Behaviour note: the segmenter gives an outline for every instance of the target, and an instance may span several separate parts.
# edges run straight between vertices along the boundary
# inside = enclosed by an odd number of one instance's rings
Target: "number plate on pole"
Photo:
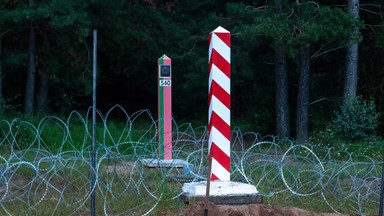
[[[159,86],[171,86],[171,80],[160,80]]]

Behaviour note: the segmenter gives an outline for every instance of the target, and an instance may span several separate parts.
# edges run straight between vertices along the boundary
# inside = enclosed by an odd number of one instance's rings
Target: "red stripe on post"
[[[217,82],[213,80],[211,86],[211,95],[215,95],[216,99],[217,97],[219,101],[221,101],[229,110],[230,108],[230,96]]]
[[[230,34],[228,33],[220,33],[216,32],[215,35],[218,36],[229,48],[231,45]]]
[[[211,71],[211,66],[213,63],[217,67],[229,78],[230,78],[230,63],[224,58],[214,49],[212,49],[211,58],[209,64],[209,71]]]
[[[214,143],[212,143],[211,150],[211,152],[210,153],[213,158],[215,158],[215,160],[229,172],[230,170],[230,157],[224,152]],[[214,174],[214,171],[213,172]]]
[[[218,115],[214,112],[212,112],[211,117],[211,121],[209,122],[215,122],[215,127],[219,132],[223,134],[223,136],[230,140],[230,126]],[[212,124],[211,125],[212,127]]]
[[[219,180],[219,178],[217,176],[212,173],[211,179],[212,181]]]

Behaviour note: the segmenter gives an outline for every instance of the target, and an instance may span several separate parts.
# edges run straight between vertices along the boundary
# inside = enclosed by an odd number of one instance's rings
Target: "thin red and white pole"
[[[230,61],[230,45],[230,32],[227,30],[219,26],[209,34],[209,63],[208,67],[209,83],[208,99],[209,109],[208,119],[209,147],[209,154],[212,158],[211,180],[230,181]]]
[[[158,114],[159,118],[158,123],[158,127],[159,131],[158,136],[159,149],[158,153],[160,159],[168,160],[172,160],[172,93],[171,87],[172,85],[171,60],[168,56],[164,55],[158,59]]]

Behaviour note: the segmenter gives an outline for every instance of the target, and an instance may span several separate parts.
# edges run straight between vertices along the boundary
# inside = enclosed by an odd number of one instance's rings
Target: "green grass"
[[[366,178],[373,175],[380,176],[381,167],[377,165],[374,169],[363,163],[357,163],[343,168],[352,155],[354,162],[371,162],[370,159],[381,160],[383,141],[379,140],[368,140],[350,143],[343,140],[329,137],[325,134],[319,134],[312,137],[311,142],[318,144],[310,147],[321,160],[331,161],[323,164],[326,176],[320,181],[324,183],[334,177],[333,168],[343,169],[343,173],[339,174],[337,181],[343,186],[335,190],[330,183],[323,190],[316,180],[322,177],[316,172],[308,171],[299,173],[302,183],[299,188],[294,185],[296,180],[291,174],[297,175],[301,170],[311,170],[317,161],[309,151],[303,148],[293,149],[291,153],[299,157],[285,160],[284,176],[286,181],[296,191],[303,194],[322,190],[327,201],[341,213],[356,214],[357,207],[355,194],[350,197],[342,197],[342,192],[351,190],[351,177]],[[12,176],[13,182],[10,188],[23,200],[16,199],[2,202],[4,208],[9,209],[13,215],[25,215],[26,212],[37,215],[51,215],[49,209],[55,208],[55,215],[67,215],[75,211],[81,214],[89,215],[89,197],[86,197],[89,190],[89,179],[91,174],[88,165],[79,161],[70,160],[65,165],[55,170],[56,174],[49,173],[43,177],[49,180],[49,188],[45,198],[42,202],[34,206],[45,193],[44,181],[37,179],[32,185],[24,185],[36,177],[36,172],[26,165],[18,166],[17,173]],[[74,117],[68,122],[55,117],[40,119],[16,120],[10,128],[9,124],[12,120],[0,122],[0,140],[4,140],[0,146],[1,156],[6,158],[13,153],[18,155],[9,163],[15,163],[21,160],[30,161],[41,170],[51,169],[51,161],[40,160],[46,156],[50,156],[66,151],[86,149],[90,150],[91,142],[92,124],[84,121],[80,118]],[[186,207],[179,199],[172,199],[181,191],[181,185],[169,182],[164,177],[164,171],[153,169],[144,169],[142,173],[127,175],[116,172],[108,173],[100,172],[100,183],[104,186],[97,189],[97,214],[104,215],[104,205],[108,214],[121,213],[128,215],[134,215],[143,214],[156,205],[153,214],[179,210]],[[111,158],[102,162],[102,166],[112,165],[120,163],[124,164],[134,159],[134,153],[138,155],[149,155],[157,150],[157,142],[155,124],[147,119],[137,119],[132,123],[109,119],[105,124],[99,119],[96,125],[96,136],[97,144],[109,148]],[[327,204],[320,193],[316,193],[310,196],[293,195],[286,187],[281,178],[277,164],[269,163],[259,163],[249,164],[246,171],[253,184],[257,184],[258,188],[263,195],[273,191],[281,192],[263,198],[264,203],[280,206],[293,206],[317,212],[333,211]],[[175,137],[184,141],[177,143],[180,152],[179,156],[185,156],[195,148],[188,139],[201,139],[201,135],[205,133],[201,127],[197,132],[187,125],[183,125],[179,132],[184,132],[183,136]],[[261,156],[255,153],[283,154],[292,144],[286,141],[279,149],[272,145],[261,146],[254,149],[255,156],[248,159],[247,164],[251,160],[259,160]],[[365,213],[376,214],[379,205],[374,202],[364,202]],[[78,157],[83,156],[89,159],[89,155],[84,151],[84,155],[64,154],[63,158]],[[99,149],[99,156],[107,153],[105,149]],[[364,188],[359,191],[362,195],[367,192]],[[34,148],[41,151],[23,151]],[[37,195],[26,193],[35,190]],[[0,215],[7,214],[0,208]],[[162,197],[159,201],[151,196]],[[308,183],[304,181],[309,179],[314,179]],[[259,172],[250,172],[256,168]],[[346,150],[352,154],[345,154]],[[27,209],[32,205],[33,209]],[[67,185],[66,189],[61,187]]]
[[[376,178],[381,176],[382,164],[375,163],[364,157],[361,158],[354,156],[352,161],[346,159],[347,157],[340,156],[341,160],[337,160],[331,157],[327,158],[320,158],[323,168],[314,156],[303,148],[295,148],[295,154],[289,154],[291,155],[281,162],[281,155],[272,156],[275,150],[271,150],[268,146],[253,149],[249,154],[245,155],[244,168],[245,174],[249,179],[250,183],[256,186],[261,195],[265,195],[262,202],[279,206],[293,206],[317,212],[331,211],[335,210],[347,214],[358,214],[358,199],[369,198],[364,200],[362,205],[364,213],[372,214],[378,211],[378,199],[377,194],[380,189],[380,184]],[[240,178],[232,179],[238,181],[243,181],[242,175],[233,175]],[[270,155],[264,155],[260,153],[270,151]],[[377,195],[366,195],[375,191]],[[283,176],[279,174],[282,166]],[[289,190],[284,181],[289,187],[292,191]]]
[[[371,160],[381,161],[383,157],[384,151],[384,141],[379,137],[373,136],[367,139],[363,140],[357,140],[353,141],[347,140],[337,136],[330,128],[325,129],[327,130],[313,132],[310,138],[309,143],[311,143],[315,151],[322,156],[326,156],[328,154],[327,149],[330,148],[332,149],[330,157],[341,160],[348,160],[351,153],[353,157],[359,156],[364,156],[359,158],[361,159],[366,158],[363,160]]]
[[[27,165],[15,166],[15,172],[11,178],[9,189],[13,194],[2,202],[3,208],[0,208],[0,215],[5,215],[4,207],[11,215],[51,215],[54,211],[54,215],[69,215],[75,211],[89,216],[90,199],[89,195],[90,181],[89,183],[90,174],[88,165],[80,161],[73,160],[62,166],[57,166],[55,171],[46,173],[45,179],[49,180],[49,184],[38,177],[31,167]],[[174,197],[180,192],[181,186],[173,182],[168,182],[162,170],[146,168],[139,173],[137,169],[133,169],[133,162],[120,163],[116,164],[107,161],[103,162],[99,171],[99,184],[103,187],[98,187],[96,191],[96,211],[98,215],[104,215],[104,207],[108,214],[124,213],[124,215],[140,215],[152,210],[155,205],[157,207],[151,213],[163,213],[169,211],[177,211],[185,206],[180,200]],[[114,169],[109,169],[106,167],[115,165]],[[45,175],[43,171],[40,175]],[[11,199],[14,197],[18,199]]]
[[[53,154],[56,154],[67,151],[90,149],[92,142],[92,123],[83,121],[83,119],[73,115],[69,121],[60,119],[60,118],[50,116],[39,120],[35,118],[31,118],[26,121],[19,119],[4,120],[0,122],[0,141],[1,139],[0,150],[4,153],[29,149],[43,149]],[[131,122],[123,122],[115,120],[109,120],[105,123],[99,119],[96,123],[96,145],[106,147],[117,147],[119,152],[126,154],[132,154],[135,146],[144,146],[154,151],[157,147],[156,127],[150,122],[139,121]]]

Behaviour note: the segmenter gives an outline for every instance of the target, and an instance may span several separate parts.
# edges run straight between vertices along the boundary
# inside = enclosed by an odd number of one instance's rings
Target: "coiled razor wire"
[[[91,148],[91,114],[90,109],[83,115],[75,111],[70,114],[66,120],[53,116],[46,116],[36,124],[18,119],[0,121],[0,215],[71,215],[90,214],[89,204],[91,193],[95,189],[98,214],[108,215],[152,215],[160,205],[179,198],[182,193],[181,188],[185,180],[183,176],[188,175],[188,181],[199,181],[206,180],[207,172],[207,127],[194,127],[189,123],[179,125],[173,121],[173,159],[183,159],[189,168],[188,172],[178,168],[163,168],[149,169],[143,165],[142,160],[146,158],[159,160],[157,138],[157,122],[148,110],[142,110],[130,115],[120,106],[116,105],[105,114],[97,112],[97,165],[94,170],[90,164]],[[273,136],[263,137],[256,133],[245,132],[236,128],[232,130],[231,157],[231,181],[244,182],[255,186],[262,197],[278,197],[282,199],[301,198],[308,202],[323,203],[335,212],[362,215],[375,213],[379,206],[382,163],[364,156],[355,156],[347,152],[337,152],[343,155],[344,160],[335,160],[333,149],[324,147],[319,155],[314,146],[296,144],[291,141],[279,141]],[[90,178],[93,171],[97,177],[95,187],[91,188]],[[339,207],[342,202],[344,207]]]

